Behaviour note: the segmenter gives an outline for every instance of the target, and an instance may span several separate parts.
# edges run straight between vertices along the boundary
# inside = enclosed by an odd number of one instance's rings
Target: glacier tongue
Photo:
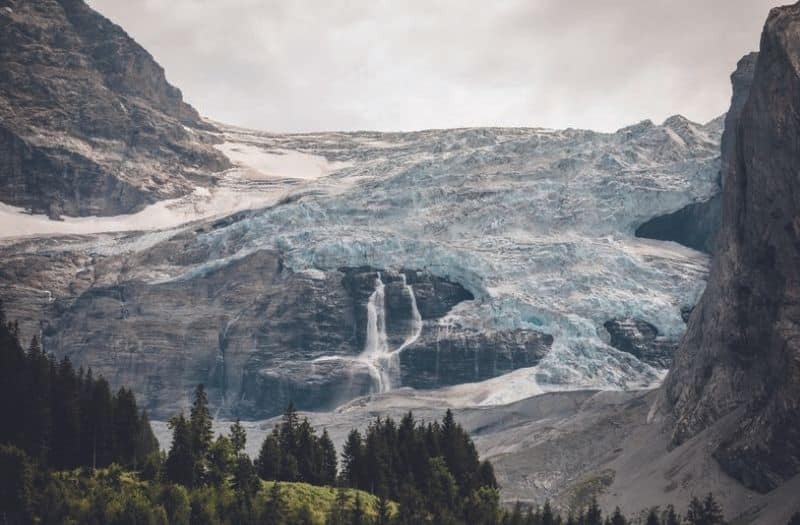
[[[634,229],[646,220],[710,198],[719,191],[719,124],[699,125],[672,119],[660,127],[648,121],[608,134],[580,130],[502,129],[435,130],[412,133],[341,133],[280,136],[252,134],[248,139],[269,148],[319,155],[344,167],[308,184],[284,204],[268,208],[243,221],[202,235],[198,242],[234,249],[242,255],[267,247],[280,249],[288,266],[296,270],[365,266],[377,268],[420,268],[463,284],[477,299],[460,307],[441,323],[487,331],[533,328],[556,337],[550,354],[536,368],[515,372],[513,378],[498,380],[491,399],[506,401],[523,393],[566,388],[630,388],[658,384],[663,373],[608,345],[603,323],[615,317],[635,317],[653,324],[666,337],[679,338],[685,327],[680,310],[695,303],[704,287],[709,262],[705,255],[675,244],[634,238]]]
[[[277,135],[224,127],[224,150],[235,157],[236,169],[225,177],[223,191],[258,196],[252,201],[263,207],[229,220],[175,226],[170,230],[125,237],[106,236],[70,241],[93,253],[138,252],[176,234],[187,236],[186,252],[204,254],[203,260],[129,268],[128,278],[155,284],[187,279],[228,266],[261,249],[281,253],[281,266],[325,280],[326,272],[343,268],[367,267],[400,273],[412,305],[410,329],[404,341],[390,346],[386,336],[386,314],[380,276],[370,300],[368,331],[362,355],[317,358],[356,361],[367,368],[380,392],[397,386],[397,355],[418,341],[424,327],[413,290],[401,269],[422,270],[464,286],[476,299],[459,303],[443,318],[431,322],[441,334],[468,330],[485,333],[528,329],[554,336],[551,350],[538,365],[478,384],[450,387],[476,403],[501,403],[549,390],[582,388],[623,389],[656,385],[664,373],[611,346],[604,322],[619,318],[636,318],[654,325],[662,337],[679,339],[685,328],[680,309],[694,306],[704,287],[708,269],[708,256],[676,244],[636,238],[633,231],[645,221],[709,199],[719,193],[719,120],[704,126],[674,117],[659,126],[647,121],[608,134],[582,130],[486,129],[431,130],[409,133],[328,133]]]

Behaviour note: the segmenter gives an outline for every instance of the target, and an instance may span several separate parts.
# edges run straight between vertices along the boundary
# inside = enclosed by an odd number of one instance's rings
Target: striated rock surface
[[[390,352],[415,337],[416,341],[400,354],[397,387],[409,385],[429,388],[492,377],[514,369],[535,364],[546,353],[553,338],[534,331],[501,332],[493,335],[454,328],[438,347],[439,322],[457,305],[474,297],[460,285],[425,271],[360,268],[294,271],[285,266],[281,252],[262,249],[221,266],[187,273],[193,264],[209,257],[208,247],[193,246],[193,233],[185,232],[136,251],[110,255],[80,248],[80,244],[67,251],[54,240],[52,250],[39,251],[37,242],[20,243],[13,252],[5,252],[0,277],[0,295],[10,307],[9,317],[21,320],[23,338],[39,332],[47,349],[108,378],[115,385],[130,385],[154,417],[167,417],[183,407],[196,383],[205,383],[212,403],[223,414],[252,418],[267,417],[282,411],[290,400],[306,410],[330,409],[353,398],[380,390],[374,364],[363,356],[368,328],[367,305],[375,291],[379,273],[385,285],[385,335]],[[109,236],[118,247],[139,236]],[[429,358],[438,355],[435,367]]]
[[[680,444],[726,416],[734,418],[735,424],[713,444],[715,457],[724,470],[750,488],[768,492],[800,471],[800,263],[800,55],[800,4],[771,10],[762,36],[760,54],[745,57],[733,77],[734,95],[723,138],[723,224],[708,287],[691,317],[687,333],[677,353],[675,365],[666,382],[664,391],[675,418],[673,443]]]
[[[667,369],[671,366],[674,352],[678,344],[678,340],[666,338],[659,334],[657,327],[641,319],[629,318],[621,318],[607,321],[604,326],[610,337],[610,345],[619,350],[633,355],[638,359],[650,365],[660,369]]]
[[[202,121],[196,111],[182,100],[181,92],[166,81],[162,67],[118,26],[91,9],[81,0],[0,0],[0,194],[3,202],[53,216],[114,215],[134,211],[157,200],[190,193],[197,182],[209,182],[211,174],[229,166],[228,160],[211,146],[217,139],[207,131],[214,129]]]

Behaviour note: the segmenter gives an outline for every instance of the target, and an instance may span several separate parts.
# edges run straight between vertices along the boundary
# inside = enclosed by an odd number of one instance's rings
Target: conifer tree
[[[237,418],[230,428],[230,438],[235,454],[238,454],[244,452],[246,444],[246,432],[239,419]]]
[[[207,480],[211,485],[219,487],[224,483],[233,468],[236,458],[231,440],[227,436],[219,435],[216,440],[212,443],[207,456],[207,470],[206,474]]]
[[[194,397],[194,401],[190,412],[189,425],[191,435],[192,451],[193,458],[195,462],[195,471],[194,478],[199,481],[203,479],[205,472],[207,457],[213,438],[212,427],[212,418],[210,414],[208,398],[203,384],[198,384],[195,390]]]
[[[90,454],[90,459],[89,463],[93,468],[104,467],[110,464],[113,459],[113,403],[108,383],[101,377],[88,386],[91,392],[88,404],[88,450]]]
[[[287,522],[287,513],[286,505],[279,482],[274,482],[270,490],[269,496],[264,508],[264,511],[261,516],[260,522],[266,525],[285,525]]]
[[[593,496],[589,506],[587,509],[585,521],[586,521],[586,525],[603,525],[602,512],[598,504],[597,500],[595,496]]]
[[[57,373],[53,388],[53,425],[55,438],[50,449],[50,464],[56,469],[69,469],[79,465],[80,447],[80,415],[79,382],[74,370],[68,358],[65,357],[59,364]]]
[[[319,473],[320,483],[324,485],[335,485],[337,474],[337,455],[335,447],[326,428],[319,440]]]
[[[668,505],[666,510],[662,519],[663,525],[680,525],[682,520],[680,516],[677,514],[673,505]]]
[[[361,495],[357,493],[354,501],[353,508],[351,513],[350,525],[365,525],[366,517]]]
[[[140,419],[134,395],[131,391],[123,387],[119,389],[113,400],[113,435],[114,457],[116,462],[125,466],[132,466],[136,463],[137,441],[139,434]]]
[[[713,525],[724,524],[724,516],[721,507],[710,491],[704,499],[703,504],[704,515],[709,525]]]
[[[45,463],[48,457],[52,428],[51,391],[51,363],[43,351],[37,336],[33,336],[26,355],[27,367],[24,397],[20,400],[25,406],[23,417],[27,442],[26,449],[31,457]]]
[[[518,501],[516,501],[513,507],[513,509],[508,519],[508,525],[523,525],[524,521],[522,510],[522,504]]]
[[[336,498],[333,505],[331,507],[326,518],[326,525],[349,525],[349,510],[348,497],[344,487],[338,487],[336,494]]]
[[[721,508],[710,492],[702,502],[696,497],[693,497],[689,505],[686,518],[691,525],[720,525],[725,524]]]
[[[362,462],[364,454],[363,441],[360,432],[354,429],[349,433],[346,441],[343,447],[342,458],[342,475],[343,483],[347,486],[357,488],[362,488]]]
[[[542,509],[541,516],[541,521],[540,519],[542,525],[555,525],[555,517],[549,500],[546,500]]]
[[[295,449],[294,454],[297,464],[297,480],[300,481],[315,484],[320,484],[320,477],[318,469],[319,462],[318,457],[319,452],[317,439],[313,428],[306,417],[298,425],[295,432]]]
[[[34,469],[30,458],[19,448],[8,445],[0,445],[0,517],[6,523],[27,523],[33,502],[34,486]]]
[[[196,476],[195,460],[193,451],[192,434],[189,421],[181,414],[170,419],[169,425],[173,433],[171,446],[166,459],[165,466],[167,480],[191,488],[196,485]]]
[[[613,513],[610,518],[611,525],[626,525],[627,521],[624,516],[623,516],[619,507],[616,507]]]
[[[281,466],[282,462],[281,457],[282,453],[279,442],[277,428],[271,434],[266,437],[262,443],[256,463],[256,469],[260,478],[266,480],[277,480],[280,474]]]

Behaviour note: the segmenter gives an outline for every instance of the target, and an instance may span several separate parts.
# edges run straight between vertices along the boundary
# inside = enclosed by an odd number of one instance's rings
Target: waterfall
[[[367,321],[365,345],[361,354],[356,358],[340,356],[322,356],[314,360],[315,363],[331,360],[356,361],[366,366],[378,392],[387,392],[393,388],[400,375],[399,353],[418,340],[422,331],[422,320],[412,286],[408,284],[405,274],[401,274],[404,288],[409,295],[411,307],[411,327],[410,332],[401,345],[395,350],[390,350],[386,328],[386,303],[385,286],[379,271],[375,280],[375,289],[369,298],[366,306],[367,312]]]
[[[365,346],[363,354],[366,356],[377,357],[388,353],[388,341],[386,331],[385,290],[385,286],[382,280],[379,272],[375,282],[375,290],[370,296],[367,305],[367,330]]]
[[[368,366],[370,373],[376,380],[379,393],[391,390],[393,378],[399,375],[399,361],[392,354],[389,348],[386,330],[385,287],[379,271],[375,281],[375,291],[370,295],[367,305],[367,332],[364,350],[359,359]]]
[[[403,285],[410,298],[412,314],[412,321],[411,332],[399,348],[391,353],[397,354],[418,340],[422,331],[422,319],[417,304],[412,285],[407,284],[407,278],[405,274],[401,273]]]

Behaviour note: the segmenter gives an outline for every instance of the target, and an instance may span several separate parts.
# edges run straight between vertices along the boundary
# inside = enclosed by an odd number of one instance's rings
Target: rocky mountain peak
[[[118,26],[93,10],[81,0],[0,0],[0,179],[3,202],[50,215],[111,215],[133,212],[154,201],[191,192],[197,182],[228,166],[227,160],[211,146],[217,140],[195,109],[183,101],[181,92],[166,81],[163,68]]]
[[[750,488],[767,492],[800,471],[800,265],[800,199],[798,189],[797,161],[800,153],[800,4],[771,10],[763,32],[760,53],[746,56],[732,76],[734,92],[723,141],[723,198],[722,227],[707,289],[689,321],[688,331],[676,355],[675,365],[666,381],[664,391],[675,418],[673,442],[677,444],[716,424],[720,433],[714,455],[724,470]]]

